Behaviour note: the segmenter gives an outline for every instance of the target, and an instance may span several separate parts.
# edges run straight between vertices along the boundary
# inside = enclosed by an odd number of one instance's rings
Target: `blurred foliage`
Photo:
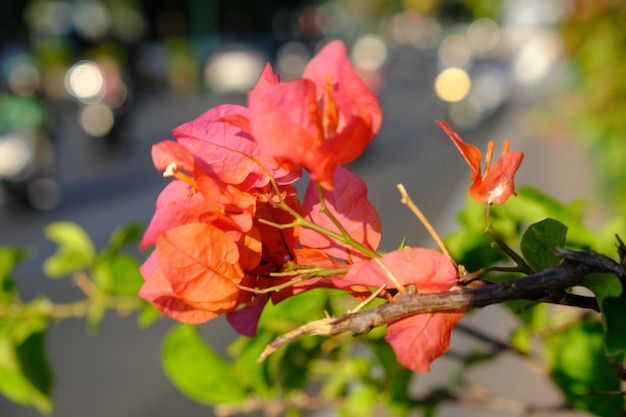
[[[139,325],[145,325],[157,318],[151,305],[139,299],[137,293],[143,281],[139,271],[139,261],[122,250],[129,245],[137,241],[143,231],[141,226],[133,224],[114,230],[104,248],[97,251],[89,235],[77,224],[69,222],[56,222],[45,228],[44,234],[58,245],[58,250],[42,264],[44,272],[51,279],[72,277],[85,294],[85,299],[65,304],[56,304],[43,294],[29,301],[21,298],[13,276],[14,269],[28,257],[29,253],[23,248],[0,247],[0,393],[14,402],[35,408],[44,415],[53,412],[52,390],[53,386],[53,373],[49,364],[46,338],[48,327],[55,321],[85,316],[89,330],[96,330],[108,310],[115,310],[119,313],[128,313],[140,310]]]
[[[603,176],[609,203],[621,208],[626,202],[626,165],[623,160],[626,153],[626,124],[623,119],[626,112],[626,14],[626,3],[621,0],[611,0],[593,1],[577,0],[572,3],[572,14],[560,27],[566,52],[571,60],[571,74],[563,91],[554,99],[546,104],[539,104],[543,112],[547,107],[551,109],[547,122],[552,130],[556,125],[588,144],[592,153],[597,172]]]
[[[594,292],[603,315],[599,316],[524,300],[516,300],[506,304],[518,321],[518,325],[511,335],[510,344],[519,353],[528,357],[541,357],[552,379],[573,408],[585,411],[598,416],[624,416],[624,397],[620,395],[606,396],[588,395],[595,392],[619,392],[622,381],[610,364],[610,359],[623,363],[626,350],[626,334],[623,323],[625,298],[620,280],[616,276],[605,274],[594,274],[585,278],[583,285]],[[615,252],[614,230],[624,230],[624,216],[619,217],[602,229],[592,232],[584,224],[584,206],[579,201],[566,205],[532,188],[523,187],[518,190],[518,196],[509,200],[507,204],[491,207],[489,228],[496,231],[500,240],[514,250],[519,247],[524,260],[535,271],[557,266],[561,260],[553,256],[553,248],[592,249],[606,253]],[[485,232],[484,206],[469,199],[459,217],[462,228],[446,238],[446,244],[456,260],[470,271],[511,261]],[[480,276],[498,282],[519,276],[519,272],[503,273],[489,272]]]

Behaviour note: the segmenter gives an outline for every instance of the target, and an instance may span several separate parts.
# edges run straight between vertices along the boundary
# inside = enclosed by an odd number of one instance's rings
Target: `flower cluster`
[[[222,314],[239,312],[228,317],[236,328],[246,334],[254,334],[255,320],[241,306],[254,309],[257,318],[268,297],[260,296],[265,288],[276,286],[282,280],[271,275],[295,265],[320,266],[347,264],[374,254],[380,239],[380,222],[377,213],[368,201],[365,184],[354,174],[339,166],[357,158],[377,133],[381,125],[382,113],[377,100],[350,66],[343,44],[334,42],[325,47],[308,65],[302,78],[281,83],[268,64],[254,89],[250,92],[248,106],[220,105],[172,131],[175,141],[166,140],[153,146],[152,155],[156,168],[174,179],[157,198],[155,213],[140,245],[141,249],[156,245],[155,249],[141,269],[145,282],[139,295],[152,302],[163,314],[187,323],[202,323]],[[308,170],[312,180],[303,201],[299,201],[292,183],[301,177],[301,166]],[[320,203],[326,207],[331,216],[320,215]],[[299,289],[313,287],[310,283]]]
[[[342,165],[357,159],[381,128],[382,114],[378,100],[353,70],[342,42],[334,41],[325,46],[309,63],[301,78],[282,83],[267,64],[257,84],[248,94],[248,106],[220,105],[172,131],[175,141],[167,140],[154,145],[152,155],[155,167],[172,179],[157,199],[155,213],[140,245],[142,249],[156,247],[140,270],[145,280],[139,295],[154,304],[163,314],[186,323],[203,323],[224,313],[235,330],[253,337],[260,314],[265,306],[317,286],[345,290],[356,297],[365,298],[381,287],[402,295],[409,287],[421,292],[453,291],[459,288],[455,263],[438,251],[411,247],[382,255],[377,252],[381,231],[379,214],[369,201],[365,183]],[[418,315],[389,324],[386,337],[403,365],[415,370],[427,371],[432,360],[447,350],[451,329],[463,315],[463,311]],[[308,171],[310,179],[302,200],[298,199],[293,183],[302,177],[302,167]],[[501,196],[497,196],[488,202],[500,202]]]

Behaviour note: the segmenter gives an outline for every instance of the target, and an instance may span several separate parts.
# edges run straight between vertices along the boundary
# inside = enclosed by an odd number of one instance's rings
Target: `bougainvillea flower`
[[[515,194],[514,177],[523,159],[524,152],[508,152],[509,144],[508,139],[504,141],[502,155],[492,167],[491,164],[495,144],[492,140],[489,142],[487,151],[485,172],[481,175],[481,161],[482,157],[479,149],[472,145],[464,142],[458,134],[451,130],[448,124],[442,121],[437,121],[438,124],[455,144],[470,166],[472,170],[471,179],[473,183],[470,187],[470,195],[474,200],[488,204],[502,204],[513,194]]]
[[[210,224],[202,223],[191,223],[169,229],[158,236],[155,250],[141,268],[145,281],[138,295],[151,302],[164,314],[177,320],[188,323],[201,323],[234,309],[240,302],[240,290],[237,285],[244,279],[244,273],[239,265],[239,251],[237,246],[225,232]]]
[[[194,120],[180,125],[172,131],[172,135],[195,156],[201,169],[210,174],[229,184],[236,185],[241,189],[246,191],[252,188],[260,188],[268,184],[270,180],[268,173],[272,175],[278,184],[286,184],[294,182],[301,176],[301,171],[290,166],[278,163],[275,158],[266,153],[261,152],[250,131],[248,119],[249,111],[246,107],[230,104],[224,104],[213,108],[204,113]]]
[[[323,195],[326,208],[348,233],[352,239],[372,250],[377,250],[381,237],[381,225],[378,213],[368,199],[366,184],[362,179],[344,167],[339,166],[334,173],[334,187],[332,191],[324,190]],[[368,256],[324,234],[306,227],[300,227],[299,233],[301,247],[317,249],[331,257],[351,263],[356,260],[367,258]],[[331,231],[340,234],[340,230],[328,216],[321,209],[320,196],[316,183],[310,182],[306,190],[302,207],[302,215],[308,220]]]
[[[281,83],[267,69],[253,90],[249,93],[250,123],[253,135],[263,152],[285,161],[301,164],[309,170],[312,179],[319,182],[326,189],[331,190],[333,186],[333,175],[337,165],[352,162],[361,154],[380,129],[382,114],[378,101],[352,68],[344,46],[340,41],[334,41],[325,46],[307,65],[302,78]]]
[[[421,248],[409,248],[390,252],[377,259],[361,261],[353,265],[345,277],[332,279],[338,287],[347,287],[361,284],[370,287],[379,287],[385,284],[387,289],[402,287],[406,289],[413,289],[419,293],[454,291],[458,282],[456,269],[453,263],[443,254],[434,250]],[[464,311],[442,312],[417,314],[390,324],[387,329],[385,340],[392,346],[399,362],[404,366],[415,371],[424,372],[429,371],[431,362],[448,350],[450,342],[450,335],[453,328],[463,315]]]
[[[163,141],[158,144],[154,145],[152,151],[154,163],[157,169],[165,171],[166,175],[177,179],[171,183],[162,191],[157,200],[155,213],[139,247],[145,248],[153,244],[158,234],[168,229],[185,223],[194,222],[214,223],[219,222],[224,225],[225,230],[238,229],[244,233],[251,229],[256,206],[256,200],[254,196],[207,174],[197,166],[194,156],[187,148],[179,143],[171,141]]]

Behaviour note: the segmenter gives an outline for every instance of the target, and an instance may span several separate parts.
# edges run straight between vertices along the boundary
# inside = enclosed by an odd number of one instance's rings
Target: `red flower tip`
[[[463,141],[461,137],[449,127],[447,123],[438,119],[436,122],[452,140],[472,169],[471,178],[473,182],[469,189],[470,195],[474,200],[488,204],[503,204],[510,196],[515,194],[514,177],[523,159],[524,153],[519,151],[513,152],[509,152],[510,141],[508,139],[504,140],[502,155],[492,167],[491,163],[495,146],[493,141],[489,141],[486,159],[485,173],[481,175],[481,162],[482,156],[480,150],[476,147]]]

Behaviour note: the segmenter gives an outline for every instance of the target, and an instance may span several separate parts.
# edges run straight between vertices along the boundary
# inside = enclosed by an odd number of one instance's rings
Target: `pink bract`
[[[300,164],[308,169],[313,180],[318,181],[326,190],[332,190],[334,171],[339,164],[345,164],[355,160],[379,131],[382,119],[382,113],[377,99],[358,76],[350,64],[344,45],[337,40],[325,46],[309,63],[302,78],[278,84],[265,76],[249,94],[250,123],[253,134],[263,151],[279,159]]]

